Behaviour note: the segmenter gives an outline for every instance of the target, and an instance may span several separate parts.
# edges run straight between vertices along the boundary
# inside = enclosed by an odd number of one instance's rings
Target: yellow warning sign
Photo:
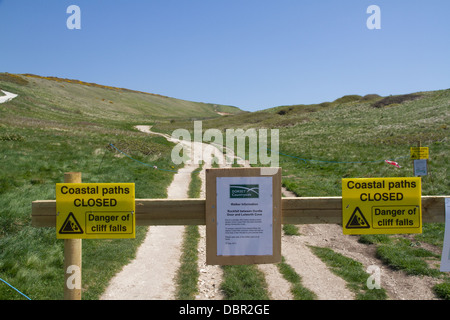
[[[429,159],[429,148],[427,147],[412,147],[410,148],[411,160]]]
[[[343,228],[344,234],[391,234],[422,233],[421,192],[421,178],[417,177],[409,178],[372,178],[342,179],[342,206]]]
[[[70,234],[74,235],[75,234],[82,234],[84,233],[82,229],[72,212],[70,212],[63,224],[59,232],[61,234]]]
[[[355,229],[370,228],[370,226],[359,208],[360,207],[356,207],[352,215],[348,220],[348,222],[346,226],[347,229]]]
[[[56,226],[57,239],[114,239],[135,238],[135,187],[134,183],[97,183],[62,184],[56,184],[56,207],[57,213]]]

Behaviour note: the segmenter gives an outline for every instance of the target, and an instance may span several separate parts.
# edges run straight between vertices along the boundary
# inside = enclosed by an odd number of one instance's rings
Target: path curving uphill
[[[179,265],[183,237],[185,226],[151,226],[142,244],[137,251],[136,258],[122,269],[111,281],[101,298],[103,300],[170,300],[175,299],[175,278]],[[194,159],[191,164],[187,164],[175,174],[174,178],[167,191],[168,199],[183,199],[188,198],[188,190],[191,178],[191,173],[198,168],[199,159]],[[196,142],[191,143],[173,138],[167,135],[152,132],[150,126],[137,126],[136,128],[144,133],[161,135],[171,142],[184,144],[190,150],[196,147]],[[213,156],[223,156],[216,147],[210,150],[214,151],[206,157],[203,169],[209,168]],[[205,298],[210,299],[215,286],[212,286],[212,290],[208,290]],[[211,283],[204,281],[204,288]],[[217,272],[213,267],[210,272]],[[204,176],[204,169],[200,176]],[[217,291],[216,296],[220,296]],[[205,267],[201,268],[203,272]]]
[[[100,299],[104,300],[170,300],[175,298],[175,291],[174,278],[178,269],[179,265],[184,228],[183,226],[151,226],[148,231],[144,241],[137,251],[135,259],[129,264],[124,267],[111,281],[108,287]],[[191,177],[191,173],[199,166],[193,165],[188,165],[178,171],[167,191],[169,199],[178,199],[187,198],[187,192]],[[146,126],[139,126],[138,129],[143,132],[150,133],[150,127]],[[180,143],[182,141],[175,141],[171,141]],[[170,137],[163,135],[169,139]]]
[[[312,253],[310,246],[328,247],[363,264],[366,268],[371,265],[381,266],[383,278],[382,284],[391,300],[431,300],[436,298],[431,288],[437,281],[428,277],[419,277],[407,276],[400,271],[394,271],[384,267],[382,262],[377,259],[373,248],[359,243],[355,237],[342,234],[342,228],[337,225],[316,225],[299,225],[300,236],[282,236],[282,253],[287,263],[301,276],[303,285],[316,294],[318,300],[355,300],[355,294],[348,289],[345,281],[330,271],[326,264]],[[101,300],[171,300],[175,299],[175,278],[180,262],[182,242],[185,226],[151,226],[142,245],[138,249],[136,258],[112,279]],[[196,300],[220,300],[224,298],[220,290],[222,275],[222,267],[206,265],[205,234],[205,226],[199,226],[200,235],[198,265],[200,273],[198,284],[199,291]],[[270,297],[274,300],[293,300],[289,283],[283,278],[275,264],[257,265],[265,276]],[[178,171],[168,189],[168,199],[182,199],[187,197],[192,172],[199,166],[191,163]],[[211,145],[202,144],[196,147],[207,147],[213,151],[203,159],[204,163],[200,176],[202,180],[201,198],[205,198],[205,170],[211,167],[212,158],[225,157],[218,148],[211,148]],[[175,143],[184,143],[188,149],[195,148],[195,143],[177,140],[168,135],[152,132],[150,126],[136,126],[138,130],[150,134],[158,134]],[[283,197],[296,196],[283,188]],[[195,159],[194,164],[201,159]]]
[[[170,300],[175,299],[175,279],[181,254],[180,250],[184,231],[184,226],[151,226],[142,245],[138,249],[136,258],[112,279],[101,299],[108,300],[120,299],[155,300]],[[222,269],[218,266],[206,265],[205,234],[205,226],[200,226],[199,231],[201,235],[199,246],[199,259],[198,263],[200,274],[198,282],[199,292],[195,299],[199,300],[222,300],[223,296],[220,290],[220,285],[222,278]],[[312,255],[304,245],[300,247],[290,242],[290,237],[283,237],[283,250],[287,249],[294,263],[298,260],[305,265],[310,265],[309,269],[300,268],[302,276],[312,279],[311,290],[317,289],[318,282],[344,282],[327,270],[324,264]],[[265,276],[271,298],[277,300],[291,300],[290,284],[283,278],[274,264],[258,265]],[[186,199],[192,171],[198,168],[198,165],[192,164],[186,166],[177,173],[168,189],[168,199]],[[196,147],[207,147],[213,152],[205,154],[204,165],[200,174],[202,181],[201,197],[205,197],[205,170],[211,167],[211,160],[215,157],[224,159],[224,154],[217,148],[211,148],[211,144]],[[353,296],[343,283],[330,290],[324,289],[322,293],[317,292],[320,299],[340,299]],[[152,132],[150,126],[136,126],[138,130],[150,134],[158,134],[175,143],[183,143],[188,148],[194,148],[196,142],[187,142],[174,139],[168,135]],[[292,195],[288,191],[283,190],[284,195]],[[308,277],[308,273],[314,274],[314,277]],[[199,159],[195,159],[194,163],[198,163]],[[316,272],[321,269],[325,272]],[[249,163],[245,163],[246,168]]]
[[[5,94],[4,96],[0,96],[0,104],[6,103],[6,102],[10,101],[18,96],[17,94],[11,93],[6,91],[0,90],[3,94]]]

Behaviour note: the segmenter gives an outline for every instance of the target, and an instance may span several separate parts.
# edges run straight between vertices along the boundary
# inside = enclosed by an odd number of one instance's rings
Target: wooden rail
[[[205,199],[136,199],[136,225],[140,226],[161,225],[206,225],[205,208],[206,203]],[[342,224],[342,197],[301,197],[299,198],[282,198],[282,224]],[[32,225],[35,227],[56,227],[56,200],[39,200],[32,202]],[[424,223],[441,223],[445,222],[445,200],[446,196],[422,196],[422,219]]]

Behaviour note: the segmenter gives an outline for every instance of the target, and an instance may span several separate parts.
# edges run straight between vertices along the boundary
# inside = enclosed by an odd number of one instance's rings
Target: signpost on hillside
[[[65,276],[64,285],[64,300],[81,300],[81,290],[82,250],[82,240],[78,238],[74,239],[64,239],[64,272]],[[81,183],[82,178],[80,172],[72,172],[64,174],[64,183]]]
[[[413,160],[428,159],[429,157],[429,148],[427,147],[411,147],[410,149],[411,159]],[[420,142],[419,143],[420,145]]]
[[[418,145],[418,147],[412,147],[410,148],[411,160],[413,160],[414,174],[414,176],[426,176],[428,173],[429,147],[421,147],[421,143],[419,140]]]
[[[85,184],[81,183],[81,173],[77,172],[65,173],[63,184],[56,184],[56,239],[64,239],[64,271],[65,275],[64,300],[81,300],[82,239],[96,239],[135,238],[135,194],[134,183],[118,184]]]
[[[66,183],[62,184],[56,184],[56,204],[57,206],[56,233],[58,239],[122,239],[135,238],[135,187],[134,183]]]

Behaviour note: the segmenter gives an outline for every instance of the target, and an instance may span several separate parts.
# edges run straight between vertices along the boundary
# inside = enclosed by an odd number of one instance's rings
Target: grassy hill
[[[283,171],[283,185],[301,197],[342,196],[341,178],[386,177],[413,177],[413,165],[410,159],[410,147],[417,146],[420,140],[421,145],[429,147],[428,175],[422,178],[422,195],[450,195],[449,171],[450,89],[430,92],[422,92],[403,95],[383,97],[377,95],[359,96],[355,95],[345,96],[334,101],[311,105],[282,106],[258,112],[203,121],[203,129],[216,128],[223,130],[228,129],[244,129],[257,128],[278,129],[280,137],[280,165]],[[432,287],[436,295],[443,299],[449,299],[450,280],[447,273],[439,272],[440,255],[443,246],[445,223],[424,223],[422,234],[412,235],[401,235],[361,236],[357,238],[359,242],[372,246],[370,250],[375,250],[374,258],[382,259],[385,267],[395,269],[407,275],[430,276],[443,282]],[[344,273],[354,278],[358,272],[350,270],[350,263],[343,263],[337,255],[332,259],[332,266],[341,265],[344,271],[338,275],[344,277]],[[177,127],[192,128],[192,123],[182,123],[160,124],[155,128],[168,132]],[[383,160],[395,160],[400,164],[401,169],[387,163]],[[365,284],[366,278],[360,283]]]
[[[349,177],[413,176],[412,163],[409,159],[409,148],[419,142],[430,148],[429,175],[423,178],[423,195],[441,195],[449,193],[449,170],[450,90],[417,93],[409,95],[382,97],[375,95],[363,96],[345,96],[335,101],[312,105],[283,106],[252,113],[245,113],[234,107],[185,101],[152,94],[72,80],[0,73],[0,89],[17,94],[17,98],[0,105],[0,277],[34,299],[62,299],[63,242],[56,240],[55,228],[32,228],[31,223],[31,202],[35,200],[55,199],[55,183],[62,182],[64,172],[79,171],[83,173],[83,182],[136,182],[136,198],[163,198],[167,196],[165,191],[178,167],[171,162],[170,155],[173,145],[161,137],[149,136],[132,128],[138,124],[153,124],[156,130],[170,133],[177,128],[192,129],[192,119],[203,119],[203,128],[234,129],[263,128],[278,129],[280,134],[280,165],[283,169],[283,184],[300,196],[341,196],[341,178]],[[97,299],[113,275],[133,257],[145,234],[146,228],[138,227],[136,240],[83,240],[83,299]],[[0,282],[0,299],[24,299],[19,294]],[[141,163],[133,161],[110,147],[111,143]],[[398,168],[384,163],[385,159],[396,159],[403,168]],[[220,116],[216,112],[237,114]]]
[[[429,175],[423,178],[423,193],[430,195],[448,194],[450,187],[448,176],[450,167],[448,157],[450,129],[450,89],[384,97],[374,94],[362,97],[357,95],[345,96],[334,101],[311,105],[302,105],[282,106],[256,112],[224,117],[203,121],[203,129],[214,128],[224,130],[228,128],[237,129],[261,128],[278,129],[280,136],[280,165],[283,169],[283,182],[300,196],[341,196],[341,179],[345,177],[370,177],[413,176],[413,167],[409,155],[410,147],[417,146],[419,141],[430,148]],[[176,128],[192,128],[192,122],[159,123],[154,129],[169,132]],[[402,168],[397,168],[383,161],[388,160],[398,160]]]
[[[216,112],[237,113],[241,112],[237,107],[187,101],[154,94],[106,86],[74,80],[51,77],[43,77],[29,74],[19,75],[0,73],[0,89],[18,94],[20,98],[11,103],[8,110],[2,110],[2,117],[4,121],[14,117],[41,119],[73,124],[76,120],[82,123],[92,123],[115,124],[121,126],[125,123],[137,123],[179,119],[200,119],[220,117]]]
[[[170,155],[173,145],[161,137],[141,133],[134,129],[134,125],[173,121],[177,119],[200,119],[220,117],[216,112],[235,113],[242,111],[234,107],[187,101],[119,88],[115,88],[73,80],[41,77],[32,75],[17,75],[0,73],[0,89],[17,94],[17,98],[0,105],[0,277],[33,299],[62,299],[63,267],[63,241],[56,240],[55,228],[32,228],[31,223],[31,202],[35,200],[55,199],[55,183],[63,182],[64,172],[81,171],[83,182],[135,182],[137,198],[167,198],[166,190],[178,168],[171,162]],[[112,276],[134,257],[136,249],[143,240],[146,228],[138,226],[135,239],[118,241],[83,240],[83,284],[86,288],[83,299],[97,299]],[[21,295],[0,282],[0,300],[25,299]],[[115,150],[110,143],[140,162],[134,161]]]

